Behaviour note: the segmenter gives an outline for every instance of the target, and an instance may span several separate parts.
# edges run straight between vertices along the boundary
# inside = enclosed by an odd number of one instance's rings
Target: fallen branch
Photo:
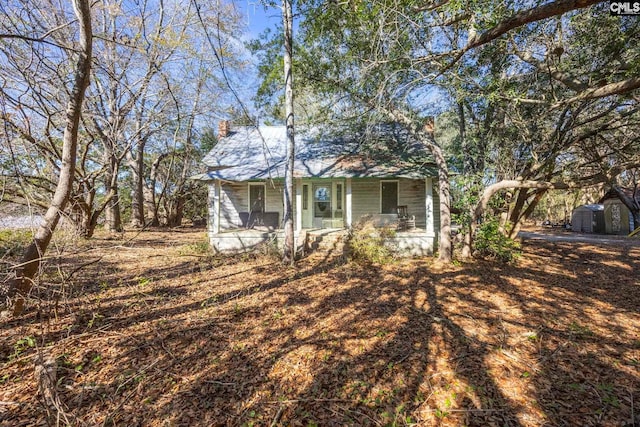
[[[34,373],[39,392],[48,406],[56,407],[59,402],[56,389],[57,379],[57,364],[55,358],[45,351],[41,351],[37,355],[35,362],[35,369]]]
[[[629,390],[630,396],[630,400],[631,418],[631,426],[635,426],[636,425],[635,420],[634,401],[633,398],[633,391],[631,390]]]
[[[309,398],[311,399],[293,399],[273,401],[267,401],[264,403],[271,404],[295,403],[318,402],[344,402],[348,403],[359,402],[354,399],[341,399],[319,398],[315,399]]]
[[[278,423],[281,417],[283,412],[284,412],[285,406],[283,405],[284,406],[280,406],[271,424],[271,427],[275,427]]]
[[[68,425],[72,425],[62,405],[57,392],[57,364],[56,360],[49,352],[45,351],[39,350],[35,362],[35,366],[34,373],[36,382],[38,386],[39,393],[44,402],[47,413],[51,410],[55,410],[57,420],[62,419]]]
[[[103,257],[100,257],[96,259],[82,264],[70,272],[64,279],[64,281],[69,281],[75,273],[88,266],[96,263],[102,260]]]

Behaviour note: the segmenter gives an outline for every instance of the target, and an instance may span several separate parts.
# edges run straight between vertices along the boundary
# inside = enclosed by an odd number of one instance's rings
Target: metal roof
[[[585,204],[587,205],[582,205],[575,208],[574,211],[580,209],[587,209],[594,212],[597,211],[602,211],[604,210],[604,206],[601,204]]]
[[[620,195],[612,188],[610,188],[599,201],[598,203],[602,203],[607,200],[612,199],[620,199]],[[634,197],[640,197],[640,194],[636,196],[636,193],[633,188],[618,187],[619,190],[630,199],[634,201]]]
[[[383,178],[390,177],[418,179],[436,175],[436,170],[430,157],[422,145],[411,139],[405,134],[387,127],[382,131],[365,135],[337,136],[325,136],[318,128],[296,129],[296,152],[294,170],[294,176],[301,178],[353,178],[374,177]],[[263,126],[258,128],[252,127],[245,127],[232,130],[228,136],[220,138],[217,145],[202,159],[209,171],[194,178],[204,180],[219,179],[233,181],[242,181],[284,178],[287,142],[285,126]]]

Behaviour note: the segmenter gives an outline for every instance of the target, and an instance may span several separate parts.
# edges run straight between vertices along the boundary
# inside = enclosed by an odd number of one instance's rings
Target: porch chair
[[[410,230],[414,230],[416,228],[415,219],[414,215],[409,216],[408,211],[408,205],[401,205],[397,206],[398,226],[398,231]]]

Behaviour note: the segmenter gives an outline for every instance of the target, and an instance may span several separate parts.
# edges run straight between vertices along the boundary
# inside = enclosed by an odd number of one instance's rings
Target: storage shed
[[[634,229],[634,218],[632,212],[628,209],[628,204],[634,205],[640,203],[640,196],[637,189],[620,187],[612,188],[598,201],[604,206],[605,232],[609,234],[629,235]],[[623,200],[624,198],[627,202],[627,205]]]
[[[578,232],[595,233],[605,233],[605,223],[604,206],[600,204],[589,204],[580,206],[573,210],[571,219],[572,231]]]
[[[608,198],[603,201],[605,225],[605,230],[606,234],[611,234],[628,235],[633,229],[633,218],[630,211],[619,198]]]

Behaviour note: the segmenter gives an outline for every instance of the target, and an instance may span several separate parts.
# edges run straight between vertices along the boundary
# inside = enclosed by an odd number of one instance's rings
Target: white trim
[[[343,180],[332,180],[332,218],[335,219],[334,216],[335,212],[342,211],[343,213],[342,219],[344,220],[345,200],[344,202],[345,192],[345,186]],[[338,200],[338,192],[337,190],[338,186],[341,186],[340,196],[340,200]],[[342,208],[338,209],[338,203]]]
[[[266,183],[264,182],[248,182],[247,192],[247,212],[251,212],[251,186],[262,186],[264,190],[263,193],[263,209],[266,213],[267,209],[266,188]]]
[[[305,179],[301,179],[302,195],[301,207],[302,217],[302,228],[311,228],[313,224],[313,204],[311,199],[312,197],[312,182]],[[304,207],[304,199],[306,197],[307,201],[306,210]]]
[[[302,192],[303,187],[301,178],[296,178],[295,181],[296,186],[295,205],[295,230],[299,232],[302,228],[302,201],[303,197]]]
[[[346,179],[345,198],[345,226],[349,229],[352,225],[352,181],[351,177]]]
[[[400,191],[399,180],[395,179],[381,179],[379,182],[379,213],[382,214],[382,184],[385,182],[395,182],[397,185],[397,196],[396,205],[397,207],[400,203]],[[384,214],[388,214],[390,213],[386,213]]]
[[[220,216],[221,194],[221,185],[220,180],[214,180],[210,188],[211,192],[212,208],[212,216],[211,220],[212,230],[211,230],[213,234],[220,234]]]
[[[429,234],[434,234],[435,226],[434,204],[433,197],[433,178],[429,177],[425,179],[425,209],[426,231]]]

